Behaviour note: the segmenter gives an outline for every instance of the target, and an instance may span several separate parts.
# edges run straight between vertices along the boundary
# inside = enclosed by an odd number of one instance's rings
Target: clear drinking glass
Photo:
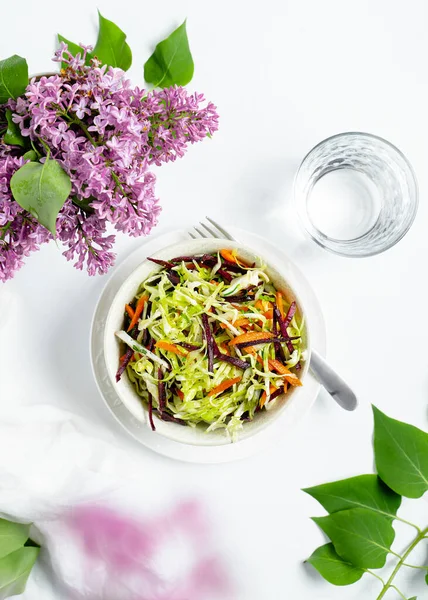
[[[414,220],[418,205],[418,189],[414,171],[405,156],[394,146],[382,138],[366,133],[350,132],[336,135],[324,140],[312,149],[303,160],[295,179],[294,194],[299,220],[310,237],[322,247],[343,256],[356,257],[370,256],[382,252],[396,244],[408,231]]]

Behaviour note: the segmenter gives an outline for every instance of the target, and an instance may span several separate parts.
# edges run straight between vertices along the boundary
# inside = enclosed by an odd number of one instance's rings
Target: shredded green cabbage
[[[228,266],[219,254],[212,254],[209,262],[195,256],[193,262],[180,261],[172,269],[162,268],[149,276],[141,285],[131,305],[135,307],[138,299],[145,295],[149,297],[138,322],[138,330],[129,335],[124,331],[117,334],[121,340],[135,351],[126,369],[129,378],[144,403],[150,402],[160,418],[166,414],[182,423],[193,427],[203,425],[207,432],[223,428],[235,440],[245,421],[254,419],[257,410],[270,410],[277,398],[271,399],[272,391],[282,387],[287,378],[272,367],[268,360],[277,358],[274,343],[256,344],[250,349],[228,344],[236,337],[248,333],[263,332],[272,337],[272,320],[270,312],[276,301],[276,291],[267,274],[264,266],[241,268],[242,273],[231,272],[232,280],[227,282],[217,271],[227,270]],[[292,369],[289,380],[297,379],[301,362],[305,360],[303,319],[296,312],[286,330],[292,341],[280,343],[287,368]],[[246,370],[214,357],[213,370],[209,371],[207,339],[201,316],[206,314],[214,342],[222,354],[228,352],[233,357],[247,363]],[[212,392],[215,387],[238,378],[235,384],[217,393]],[[159,397],[159,381],[164,382],[165,398]],[[178,275],[180,282],[176,284],[170,282],[171,273]],[[284,295],[284,312],[291,308]]]

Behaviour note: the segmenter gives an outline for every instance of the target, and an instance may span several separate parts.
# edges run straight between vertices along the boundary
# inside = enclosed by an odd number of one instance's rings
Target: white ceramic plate
[[[127,291],[126,280],[130,281],[130,288],[134,285],[131,275],[148,257],[172,245],[181,244],[189,240],[186,232],[178,231],[164,234],[148,240],[122,263],[115,270],[102,293],[94,314],[91,333],[91,359],[95,378],[100,392],[113,415],[133,437],[156,452],[180,460],[203,463],[217,463],[243,458],[256,452],[263,446],[274,441],[277,435],[285,435],[290,434],[297,421],[301,419],[316,399],[320,386],[309,372],[305,378],[305,384],[292,401],[285,402],[280,414],[267,428],[259,427],[255,433],[237,442],[218,445],[219,441],[207,442],[214,445],[191,445],[199,442],[182,443],[173,435],[176,439],[151,431],[145,422],[145,415],[142,410],[137,416],[128,401],[126,406],[118,396],[117,389],[111,376],[112,365],[107,366],[104,351],[104,338],[110,314],[110,328],[115,326],[111,310],[112,305],[120,289]],[[311,345],[325,355],[325,327],[322,313],[314,293],[306,280],[294,264],[283,254],[258,236],[229,227],[230,232],[239,240],[238,245],[250,247],[255,254],[259,253],[272,268],[280,272],[298,295],[310,325]],[[190,429],[175,426],[181,430]]]

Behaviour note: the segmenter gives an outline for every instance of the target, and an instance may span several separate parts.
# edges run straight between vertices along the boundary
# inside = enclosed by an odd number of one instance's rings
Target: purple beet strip
[[[274,304],[273,311],[273,332],[276,337],[278,334],[279,320],[281,319],[281,315],[279,310],[276,304]],[[274,343],[275,355],[281,362],[285,363],[286,359],[283,348],[279,342],[275,341]]]
[[[134,352],[131,348],[128,348],[126,352],[125,357],[121,363],[119,368],[116,374],[116,382],[120,381],[122,375],[126,369],[126,368],[132,357]]]
[[[151,337],[147,327],[143,330],[143,334],[141,342],[143,346],[147,347]],[[146,314],[146,318],[149,318],[151,313],[151,302],[149,301],[148,300]]]
[[[148,412],[149,420],[152,431],[156,431],[156,430],[153,419],[153,401],[152,396],[149,392],[148,397]]]
[[[245,302],[254,300],[254,296],[252,295],[244,294],[246,295],[239,294],[241,295],[229,296],[224,298],[225,301],[236,303]]]
[[[216,354],[216,358],[221,361],[229,363],[243,370],[244,370],[250,367],[249,363],[236,357],[229,356],[225,354],[224,354],[219,351],[219,352],[220,353]]]
[[[176,423],[180,425],[187,425],[186,421],[183,420],[175,417],[169,414],[169,413],[158,411],[158,415],[161,420]]]
[[[158,401],[159,409],[161,412],[165,409],[166,405],[166,401],[165,384],[162,380],[163,378],[163,374],[162,369],[160,366],[158,369]]]
[[[291,338],[289,338],[288,334],[287,329],[296,311],[297,306],[295,301],[293,301],[290,306],[285,319],[279,314],[278,322],[280,327],[281,333],[284,337],[288,338],[285,343],[291,355],[294,351],[294,348],[291,342]],[[300,370],[302,365],[298,362],[295,366],[295,370]]]
[[[176,257],[171,259],[170,262],[176,264],[182,262],[192,262],[194,261],[198,263],[203,263],[208,264],[215,265],[217,261],[216,258],[208,254],[196,256],[182,256]]]
[[[235,263],[232,263],[222,258],[222,263],[223,267],[229,271],[241,274],[243,274],[248,270],[242,267],[241,267]]]
[[[232,275],[223,269],[221,268],[220,267],[217,271],[218,276],[219,275],[221,275],[222,278],[229,283],[232,281],[233,277]]]
[[[180,343],[176,343],[176,345],[180,346],[190,351],[199,350],[201,349],[201,347],[193,344],[191,344],[184,342],[178,342]]]
[[[202,321],[204,333],[207,344],[208,366],[208,371],[213,372],[214,352],[214,341],[211,330],[209,324],[207,315],[204,313],[202,316]]]
[[[296,336],[294,337],[289,337],[285,338],[283,337],[269,338],[265,338],[252,341],[243,342],[235,345],[240,349],[257,345],[269,343],[287,343],[300,338],[300,336]],[[294,351],[294,346],[293,349]]]
[[[148,260],[154,263],[169,269],[173,268],[175,266],[172,262],[159,259],[151,258],[152,257],[147,257],[147,261]]]
[[[209,254],[204,254],[200,259],[200,261],[205,263],[213,265],[217,264],[217,257],[215,257]]]
[[[286,338],[285,342],[290,353],[293,353],[294,349],[289,337],[287,329],[286,321],[282,317],[278,309],[277,320],[280,328],[281,334],[284,338]],[[292,303],[285,319],[288,319],[291,310],[291,317],[289,321],[290,323],[296,309],[292,310]]]
[[[250,364],[236,357],[232,357],[221,352],[219,348],[215,339],[213,337],[213,348],[214,356],[219,360],[233,365],[238,368],[245,370],[250,366]]]
[[[286,316],[284,320],[284,324],[285,328],[288,328],[294,315],[296,311],[297,306],[295,301],[293,301],[290,306]]]
[[[168,278],[171,283],[175,286],[179,284],[180,282],[180,278],[175,272],[170,270],[167,275]]]
[[[270,395],[270,400],[272,400],[283,393],[284,393],[284,387],[281,387],[276,390]]]
[[[224,298],[225,301],[239,303],[239,302],[252,301],[254,300],[254,295],[249,293],[250,291],[255,289],[255,286],[250,286],[244,291],[239,294],[233,296],[229,296]]]

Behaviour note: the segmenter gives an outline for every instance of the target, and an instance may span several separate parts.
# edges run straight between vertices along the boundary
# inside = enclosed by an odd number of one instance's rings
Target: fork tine
[[[203,238],[207,238],[208,237],[205,233],[201,231],[196,227],[194,227],[195,231]]]
[[[209,234],[215,238],[217,238],[219,237],[217,233],[210,228],[205,224],[202,222],[200,222],[200,224]]]
[[[235,238],[230,234],[217,223],[209,217],[207,215],[206,218],[210,223],[216,227],[219,232],[227,239],[232,240],[230,241],[235,241]]]
[[[188,235],[193,239],[197,239],[197,236],[196,236],[190,232],[188,232]]]

